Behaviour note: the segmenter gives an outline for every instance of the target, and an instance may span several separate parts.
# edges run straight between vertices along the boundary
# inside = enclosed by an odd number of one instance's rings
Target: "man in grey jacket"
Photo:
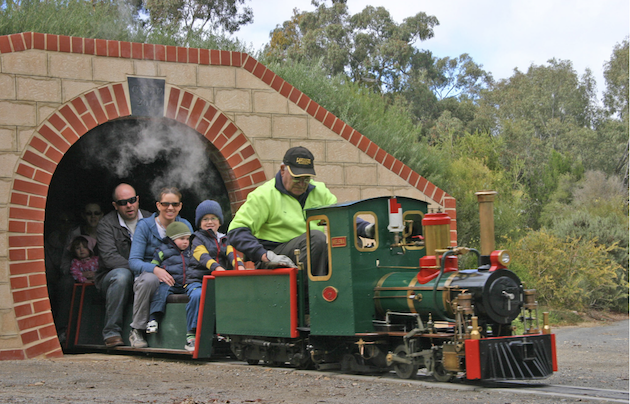
[[[122,182],[115,188],[112,196],[113,200],[112,204],[115,210],[104,216],[99,222],[97,229],[97,238],[99,249],[99,267],[95,279],[95,283],[97,288],[106,300],[105,323],[103,331],[104,344],[108,347],[124,345],[121,335],[124,310],[131,294],[134,278],[129,266],[128,260],[133,237],[138,221],[145,217],[149,217],[152,213],[139,209],[139,197],[133,187]]]

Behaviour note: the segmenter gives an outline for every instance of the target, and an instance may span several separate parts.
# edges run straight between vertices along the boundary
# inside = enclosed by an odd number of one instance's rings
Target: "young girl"
[[[96,244],[96,240],[89,236],[85,236],[81,235],[74,238],[69,248],[70,252],[74,258],[71,262],[70,271],[73,277],[77,283],[93,282],[95,273],[98,269],[98,256],[94,255],[94,249]]]

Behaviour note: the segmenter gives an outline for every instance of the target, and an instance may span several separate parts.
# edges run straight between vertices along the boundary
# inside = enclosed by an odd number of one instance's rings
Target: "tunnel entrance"
[[[228,192],[221,175],[213,161],[220,154],[215,146],[200,134],[184,124],[165,118],[140,118],[134,117],[110,121],[96,127],[82,136],[65,154],[55,170],[50,184],[46,203],[44,229],[46,272],[50,300],[57,331],[63,330],[67,322],[63,312],[68,310],[71,290],[60,283],[61,256],[68,240],[63,234],[81,224],[84,207],[87,203],[98,203],[101,207],[103,216],[112,210],[112,190],[122,181],[133,186],[140,197],[140,209],[156,212],[155,196],[162,187],[175,186],[181,190],[183,206],[180,215],[194,224],[196,206],[205,199],[215,199],[222,207],[226,223],[219,230],[226,233],[231,213]]]

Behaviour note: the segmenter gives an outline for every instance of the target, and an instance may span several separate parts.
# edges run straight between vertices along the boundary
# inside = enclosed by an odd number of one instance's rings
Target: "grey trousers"
[[[311,261],[311,274],[314,276],[324,276],[329,273],[328,262],[328,251],[325,233],[318,230],[310,230],[310,237]],[[287,256],[295,262],[297,261],[294,252],[295,248],[300,250],[300,261],[304,263],[304,268],[308,270],[307,265],[306,233],[303,234],[273,249],[274,253]]]
[[[116,336],[121,336],[123,321],[124,310],[131,294],[133,280],[133,276],[130,270],[126,268],[117,268],[109,271],[104,277],[98,286],[101,294],[105,297],[106,301],[105,323],[102,334],[104,339]]]
[[[135,329],[145,330],[149,317],[151,298],[159,286],[160,282],[157,276],[150,272],[142,272],[135,280],[133,286],[134,295],[133,310],[133,317],[131,327]]]

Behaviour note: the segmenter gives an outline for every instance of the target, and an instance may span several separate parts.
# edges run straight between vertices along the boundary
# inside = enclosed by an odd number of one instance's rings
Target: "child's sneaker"
[[[189,352],[193,352],[195,348],[195,336],[187,336],[186,341],[185,350]]]
[[[146,332],[147,334],[156,333],[158,332],[158,323],[155,319],[151,320],[147,323]]]

